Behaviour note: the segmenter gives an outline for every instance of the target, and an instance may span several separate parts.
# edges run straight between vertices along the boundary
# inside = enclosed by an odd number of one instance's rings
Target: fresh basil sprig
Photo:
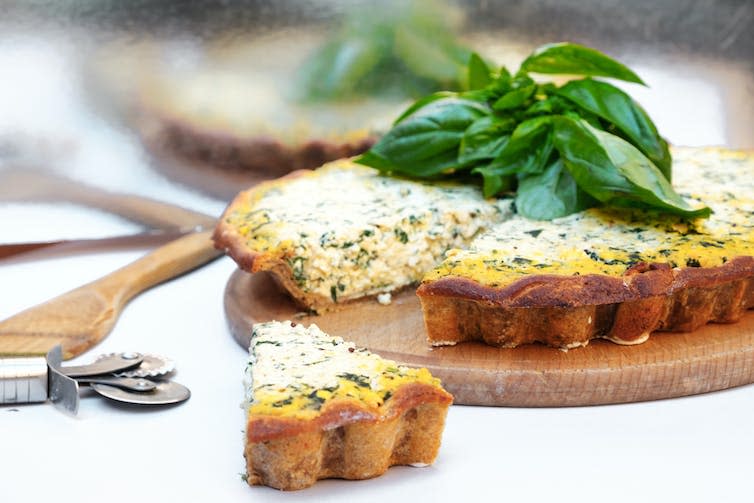
[[[454,26],[445,14],[449,7],[440,0],[391,0],[372,5],[368,3],[347,11],[341,29],[336,32],[304,62],[297,76],[299,98],[308,101],[342,100],[363,96],[391,96],[415,98],[439,89],[462,90],[465,84],[465,64],[471,53],[457,41]]]
[[[691,208],[671,187],[671,158],[666,141],[660,137],[654,124],[642,107],[623,91],[594,77],[606,77],[644,85],[636,74],[622,64],[593,49],[570,43],[556,43],[537,48],[512,76],[505,67],[494,72],[478,54],[471,54],[468,65],[468,91],[435,93],[418,100],[397,119],[388,133],[356,161],[386,173],[425,179],[452,177],[466,179],[469,174],[482,176],[484,194],[488,197],[516,189],[516,207],[521,214],[533,219],[552,219],[601,204],[615,206],[653,209],[690,218],[710,216],[710,208]],[[570,74],[585,77],[559,86],[535,81],[528,73]]]

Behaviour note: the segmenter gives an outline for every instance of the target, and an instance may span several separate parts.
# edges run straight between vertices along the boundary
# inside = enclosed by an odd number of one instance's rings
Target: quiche
[[[475,339],[497,346],[511,347],[537,341],[564,349],[587,345],[591,338],[605,338],[620,344],[636,344],[646,341],[653,330],[691,331],[708,322],[735,323],[754,302],[754,155],[725,149],[674,149],[674,186],[690,203],[705,203],[715,211],[711,218],[691,221],[643,210],[593,209],[550,221],[533,221],[517,216],[498,224],[474,239],[468,247],[451,250],[441,264],[426,274],[418,290],[429,340],[434,345],[447,345]]]
[[[120,115],[135,129],[147,148],[162,159],[165,153],[203,169],[204,179],[208,174],[279,176],[295,169],[314,168],[328,161],[361,153],[391,124],[392,118],[406,106],[404,97],[364,97],[325,102],[310,102],[300,99],[298,70],[310,56],[312,49],[322,45],[329,33],[317,30],[297,30],[294,43],[288,30],[275,30],[249,37],[212,37],[199,43],[176,42],[169,43],[149,37],[106,44],[96,52],[88,63],[87,80],[93,91],[104,95],[119,108]]]
[[[385,118],[394,115],[399,106],[374,99],[366,99],[324,104],[300,104],[286,95],[291,76],[266,73],[245,62],[244,66],[209,66],[189,75],[178,73],[173,76],[162,70],[162,80],[152,78],[140,97],[138,127],[148,145],[174,153],[180,158],[207,164],[213,168],[242,172],[249,171],[277,177],[296,169],[311,169],[331,160],[356,155],[367,150],[390,121]]]
[[[324,478],[366,479],[380,475],[393,465],[428,465],[436,459],[446,415],[452,398],[426,369],[409,368],[387,360],[336,337],[325,334],[315,324],[308,327],[296,323],[274,321],[254,325],[250,345],[250,355],[246,373],[246,406],[247,416],[244,453],[247,467],[246,480],[251,485],[265,485],[284,490],[303,489]]]
[[[512,213],[510,200],[485,200],[477,188],[452,184],[425,183],[380,175],[377,170],[356,164],[349,160],[339,160],[313,171],[300,171],[274,181],[263,183],[241,193],[232,201],[219,221],[214,234],[215,246],[225,250],[246,272],[269,271],[302,307],[316,311],[332,310],[346,302],[366,296],[379,296],[384,303],[390,293],[421,280],[422,276],[440,262],[448,249],[462,247],[493,224],[504,220]]]

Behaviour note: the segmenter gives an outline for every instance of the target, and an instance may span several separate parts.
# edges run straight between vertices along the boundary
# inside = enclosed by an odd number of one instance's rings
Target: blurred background
[[[50,235],[48,206],[17,201],[22,188],[3,180],[4,171],[36,169],[108,190],[146,196],[217,215],[237,191],[260,180],[365,150],[412,99],[438,89],[462,89],[466,80],[461,70],[471,50],[513,70],[536,46],[553,41],[571,41],[594,47],[628,64],[650,87],[620,84],[646,108],[662,134],[674,145],[694,146],[717,145],[746,149],[754,148],[754,1],[636,0],[631,2],[586,0],[350,1],[319,0],[295,1],[0,1],[0,200],[0,242],[71,237],[88,225],[57,226]],[[55,212],[71,222],[111,218],[55,202]],[[113,234],[134,231],[131,223],[107,220]],[[31,222],[20,230],[7,224],[20,218]]]

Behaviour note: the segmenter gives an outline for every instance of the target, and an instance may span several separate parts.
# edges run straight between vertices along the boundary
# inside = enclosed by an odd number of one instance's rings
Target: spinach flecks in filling
[[[358,386],[361,387],[369,388],[370,386],[369,378],[366,376],[357,374],[349,373],[344,373],[336,375],[338,377],[352,382]]]
[[[408,234],[403,230],[399,228],[394,228],[394,233],[399,241],[403,244],[409,243],[408,242],[409,238],[408,239]]]

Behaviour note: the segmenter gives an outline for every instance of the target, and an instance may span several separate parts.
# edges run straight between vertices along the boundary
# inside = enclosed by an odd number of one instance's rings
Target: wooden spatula
[[[210,237],[211,230],[187,235],[159,248],[130,264],[102,278],[66,293],[49,301],[24,311],[0,323],[0,354],[44,353],[57,344],[62,344],[65,359],[77,356],[101,341],[110,331],[127,302],[137,294],[155,285],[202,265],[219,256],[221,252],[214,249]]]

